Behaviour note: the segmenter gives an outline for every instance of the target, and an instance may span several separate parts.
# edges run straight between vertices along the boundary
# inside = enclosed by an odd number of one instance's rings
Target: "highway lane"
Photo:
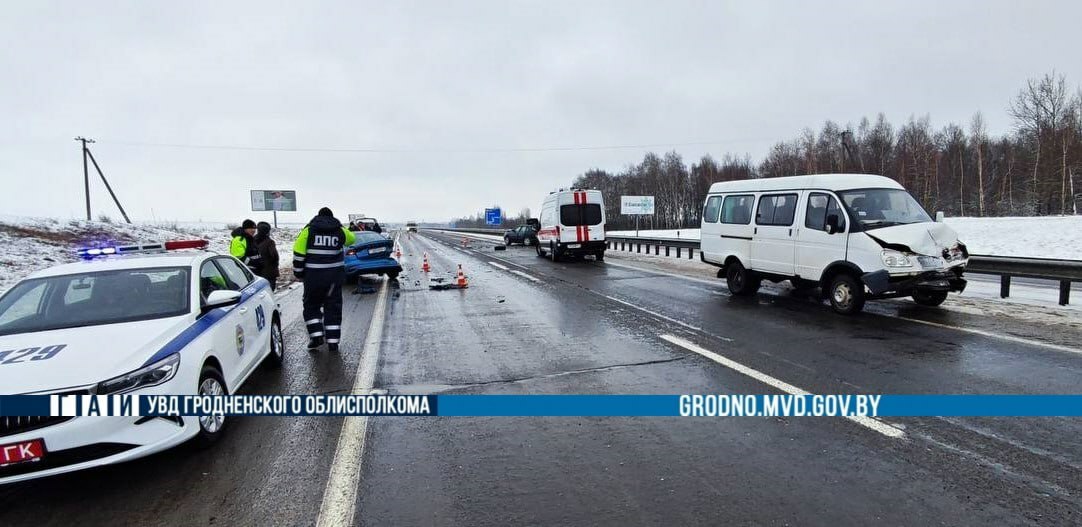
[[[339,434],[342,419],[321,417],[273,418],[230,418],[226,435],[214,446],[202,451],[186,446],[128,463],[0,487],[0,526],[113,526],[117,525],[166,526],[313,525]],[[287,350],[286,364],[279,370],[260,368],[240,391],[247,394],[270,394],[349,393],[375,296],[346,294],[344,303],[343,344],[339,353],[307,353],[307,332],[301,318],[301,289],[284,293],[280,301],[285,323],[283,329]]]
[[[1066,525],[1079,524],[1082,462],[1078,419],[891,419],[886,432],[844,419],[457,418],[374,418],[369,420],[357,495],[355,525],[654,524],[843,524]],[[888,305],[860,318],[839,317],[805,298],[767,292],[754,299],[730,298],[721,284],[677,277],[644,264],[619,261],[550,263],[522,247],[496,252],[491,243],[473,241],[470,249],[458,247],[460,238],[424,232],[403,238],[405,271],[390,296],[374,387],[398,393],[779,393],[769,386],[661,338],[670,334],[813,393],[1079,393],[1080,355],[1026,342],[1073,343],[1080,337],[1060,328]],[[219,445],[204,451],[182,448],[132,463],[0,488],[0,525],[314,525],[343,422],[337,418],[239,418]],[[308,355],[297,290],[282,299],[290,357],[282,372],[260,371],[244,393],[344,393],[351,388],[376,295],[347,295],[343,351]],[[472,281],[467,290],[428,290],[428,277],[450,279],[461,262]],[[902,320],[899,316],[1016,335],[1019,342]],[[429,252],[434,269],[427,277],[419,271],[422,253]]]
[[[437,319],[452,339],[415,342],[411,336],[389,347],[379,381],[398,390],[423,392],[443,388],[478,393],[508,390],[536,393],[672,393],[705,392],[775,393],[768,389],[658,340],[659,333],[678,333],[709,349],[815,393],[1078,393],[1082,362],[1078,354],[1039,346],[1040,341],[1079,342],[1073,334],[1040,335],[1042,329],[1030,327],[1017,342],[900,320],[899,316],[963,325],[979,316],[887,306],[881,315],[841,318],[806,299],[765,294],[751,300],[728,297],[722,286],[630,269],[616,261],[558,263],[537,259],[528,247],[492,252],[492,244],[474,240],[468,255],[458,248],[460,237],[425,233],[447,245],[419,240],[438,258],[468,262],[478,280],[453,304],[460,316],[438,296],[414,306],[409,315],[415,326]],[[764,471],[775,474],[742,498],[774,512],[748,516],[734,512],[730,519],[752,522],[793,521],[799,524],[874,518],[848,515],[852,500],[814,504],[805,500],[812,487],[830,475],[846,474],[845,494],[892,505],[874,513],[878,519],[897,512],[899,521],[912,524],[918,511],[897,503],[944,505],[941,514],[965,513],[949,523],[1076,523],[1079,517],[1080,424],[1073,419],[928,419],[893,420],[907,432],[904,439],[883,442],[883,437],[838,420],[785,420],[787,430],[799,423],[802,429],[781,452],[769,450],[770,461],[743,451],[741,457],[763,463],[758,468],[726,460],[730,479]],[[750,433],[763,423],[751,419],[717,422],[657,420],[579,420],[548,420],[463,420],[463,424],[381,421],[373,434],[370,462],[385,470],[422,476],[394,483],[365,471],[369,500],[360,506],[374,520],[418,520],[441,507],[411,509],[408,515],[386,504],[407,491],[409,482],[447,480],[446,488],[460,494],[485,480],[491,488],[506,485],[519,492],[548,491],[535,482],[497,476],[471,457],[487,452],[522,476],[564,478],[557,495],[584,493],[594,505],[616,496],[633,496],[641,514],[678,514],[663,506],[645,507],[660,496],[619,482],[601,482],[559,462],[567,451],[591,452],[602,464],[622,456],[652,467],[671,467],[689,458],[700,466],[715,468],[718,426]],[[571,439],[580,427],[604,429],[597,437],[619,442],[627,426],[638,438],[635,448],[607,456]],[[483,513],[482,518],[515,520],[533,517],[558,522],[586,512],[542,502],[519,511],[523,516]],[[404,444],[448,460],[395,464],[379,453],[389,447],[405,456]],[[653,443],[645,430],[682,441],[672,453]],[[524,461],[505,454],[506,445],[528,446],[537,457]],[[453,362],[429,350],[413,360],[388,358],[433,349],[455,349]],[[456,505],[486,500],[480,492],[445,500]],[[444,524],[455,524],[478,518],[472,506]],[[680,502],[680,510],[713,510],[699,502]],[[430,436],[459,438],[440,451]],[[1009,320],[982,321],[991,330],[1012,326]],[[811,460],[828,459],[836,470],[824,472]],[[758,430],[757,440],[769,445],[774,433]],[[875,490],[874,477],[897,482]],[[452,475],[432,473],[431,463],[444,467]],[[462,456],[450,445],[460,441],[466,444]],[[861,469],[845,470],[846,462],[861,462]],[[641,364],[609,370],[602,365]],[[517,271],[539,279],[536,283],[513,273]],[[506,501],[506,492],[486,487]],[[383,434],[395,439],[381,448]],[[501,294],[503,303],[484,304]],[[902,482],[914,492],[902,496]],[[714,484],[690,478],[707,489]]]

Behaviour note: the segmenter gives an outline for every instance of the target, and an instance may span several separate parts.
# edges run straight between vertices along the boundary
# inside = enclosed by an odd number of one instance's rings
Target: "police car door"
[[[242,369],[242,354],[238,353],[237,338],[238,330],[243,331],[240,313],[236,304],[213,309],[202,314],[203,318],[209,317],[212,325],[209,327],[211,351],[222,366],[222,373],[229,389],[234,389],[236,373]],[[232,286],[219,266],[215,263],[215,259],[208,259],[201,264],[199,275],[200,301],[204,302],[210,293],[217,290],[233,290]]]
[[[258,288],[262,281],[257,283],[253,274],[235,259],[228,257],[219,257],[214,259],[224,273],[231,289],[241,292],[243,296],[236,308],[239,316],[234,332],[236,340],[236,350],[240,359],[241,369],[236,373],[237,377],[233,383],[244,379],[266,354],[269,343],[269,314],[262,305],[269,295],[269,287]]]

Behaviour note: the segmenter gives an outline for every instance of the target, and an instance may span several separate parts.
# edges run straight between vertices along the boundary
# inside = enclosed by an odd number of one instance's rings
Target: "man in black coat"
[[[271,225],[266,222],[259,222],[257,225],[257,231],[254,240],[261,258],[262,268],[258,274],[269,281],[272,291],[276,290],[279,273],[279,255],[276,247],[276,243],[270,235]]]

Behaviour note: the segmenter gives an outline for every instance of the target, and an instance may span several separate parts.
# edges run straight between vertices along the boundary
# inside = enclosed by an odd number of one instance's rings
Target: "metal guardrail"
[[[1000,276],[1000,298],[1009,298],[1012,277],[1041,279],[1059,282],[1059,305],[1069,305],[1072,282],[1082,282],[1082,261],[1072,260],[975,255],[970,256],[965,273],[992,275]],[[694,259],[696,251],[700,250],[700,240],[686,239],[638,237],[617,236],[607,235],[606,239],[609,249],[627,251],[650,254],[652,248],[654,255],[674,256],[681,259],[686,252],[688,259]],[[452,229],[441,230],[483,234],[503,234],[504,230],[498,229]]]

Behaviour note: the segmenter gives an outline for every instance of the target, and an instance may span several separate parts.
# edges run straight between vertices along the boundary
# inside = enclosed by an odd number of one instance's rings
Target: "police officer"
[[[355,234],[345,228],[328,207],[323,207],[313,219],[300,232],[294,246],[294,275],[304,282],[303,302],[303,315],[310,337],[309,350],[315,350],[326,340],[329,351],[337,351],[341,333],[342,305],[342,286],[345,280],[344,247],[355,243]]]
[[[254,237],[257,231],[257,225],[252,219],[245,219],[240,227],[233,230],[231,234],[232,238],[230,246],[230,254],[241,261],[251,269],[253,273],[259,275],[262,269],[262,259],[256,243]]]

